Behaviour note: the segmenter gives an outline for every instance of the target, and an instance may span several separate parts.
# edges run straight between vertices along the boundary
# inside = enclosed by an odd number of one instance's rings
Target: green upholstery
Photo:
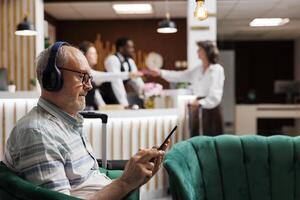
[[[11,171],[1,162],[0,165],[0,199],[7,200],[79,200],[79,198],[72,197],[67,195],[46,189],[42,188],[22,179],[15,174]],[[122,172],[121,170],[107,170],[100,168],[101,173],[106,173],[107,176],[113,179],[121,176]],[[132,200],[139,200],[139,190],[135,190],[137,191],[132,192],[130,196],[125,199]]]
[[[300,137],[276,136],[266,137],[253,135],[251,136],[243,136],[224,135],[215,137],[201,136],[177,143],[173,147],[165,156],[164,165],[169,175],[170,187],[173,199],[196,200],[300,200]]]

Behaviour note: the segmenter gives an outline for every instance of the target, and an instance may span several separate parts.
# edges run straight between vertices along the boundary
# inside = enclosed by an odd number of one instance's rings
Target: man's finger
[[[149,170],[153,170],[155,168],[155,164],[151,162],[145,162],[147,163],[143,164],[145,168]]]
[[[148,150],[144,149],[138,149],[140,150],[136,153],[135,157],[139,158],[139,159],[145,155],[146,155]]]
[[[163,156],[159,156],[155,161],[153,172],[154,175],[159,169],[161,165],[163,158]]]
[[[169,138],[168,141],[163,145],[161,150],[165,151],[168,147],[171,141]]]
[[[141,157],[140,161],[143,162],[147,162],[151,160],[153,158],[155,158],[159,156],[164,155],[164,152],[163,151],[159,151],[155,149],[150,149],[152,150],[147,150],[147,153],[142,156]]]
[[[152,170],[144,169],[143,170],[143,171],[147,178],[151,178],[153,174]]]

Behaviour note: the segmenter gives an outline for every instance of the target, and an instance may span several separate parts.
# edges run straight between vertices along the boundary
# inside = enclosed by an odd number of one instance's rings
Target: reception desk
[[[108,115],[107,132],[107,157],[109,160],[116,159],[128,159],[133,155],[141,148],[150,148],[155,145],[160,145],[173,127],[177,124],[180,126],[172,139],[171,145],[181,140],[186,137],[184,133],[186,129],[184,120],[186,119],[181,116],[178,108],[167,108],[169,109],[129,110],[103,111]],[[28,94],[16,93],[11,95],[7,94],[4,95],[0,93],[0,124],[0,160],[1,160],[5,147],[6,141],[12,129],[18,120],[28,112],[35,106],[38,100],[39,93],[26,93]],[[100,120],[94,119],[85,119],[83,131],[87,136],[92,145],[97,158],[101,158],[102,149],[101,148],[102,124]],[[149,195],[165,193],[168,187],[168,182],[166,172],[162,168],[155,177],[151,181],[141,188],[142,199],[151,199]],[[155,194],[151,192],[155,190]]]
[[[283,118],[300,118],[300,104],[257,104],[255,105],[237,105],[236,107],[236,111],[235,124],[236,122],[235,130],[236,134],[240,134],[244,135],[251,134],[256,134],[257,132],[257,119],[270,118],[268,119]]]

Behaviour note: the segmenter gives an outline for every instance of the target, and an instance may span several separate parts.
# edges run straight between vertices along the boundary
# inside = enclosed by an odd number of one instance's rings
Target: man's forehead
[[[65,50],[67,51],[68,61],[68,67],[75,70],[79,70],[83,72],[90,72],[91,70],[91,69],[88,63],[86,58],[80,50],[74,47],[66,46],[64,46]]]
[[[127,45],[131,45],[130,46],[134,45],[133,41],[132,40],[128,40],[127,43]]]

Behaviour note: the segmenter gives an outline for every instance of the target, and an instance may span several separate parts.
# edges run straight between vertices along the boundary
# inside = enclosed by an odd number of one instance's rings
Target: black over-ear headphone
[[[59,49],[64,45],[70,46],[69,45],[67,42],[63,42],[59,41],[60,42],[57,42],[52,46],[46,69],[43,72],[42,82],[42,86],[45,90],[50,91],[58,91],[62,88],[63,84],[63,78],[61,72],[56,64],[56,59]]]

